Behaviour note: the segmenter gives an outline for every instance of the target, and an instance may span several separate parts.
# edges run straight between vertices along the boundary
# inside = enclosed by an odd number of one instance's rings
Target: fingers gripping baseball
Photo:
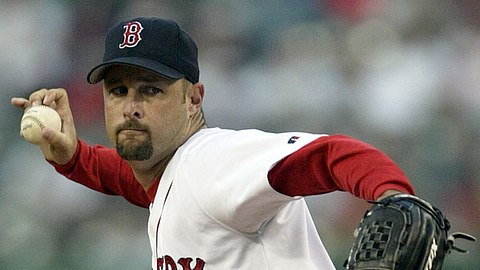
[[[28,100],[23,98],[12,98],[11,105],[24,109],[27,113],[30,108],[43,105],[54,109],[60,117],[61,121],[61,129],[59,130],[46,125],[41,128],[41,138],[44,143],[38,143],[42,152],[47,160],[49,160],[61,165],[68,163],[74,155],[77,145],[77,138],[73,118],[68,99],[67,93],[64,89],[58,88],[56,89],[41,89],[31,94]]]

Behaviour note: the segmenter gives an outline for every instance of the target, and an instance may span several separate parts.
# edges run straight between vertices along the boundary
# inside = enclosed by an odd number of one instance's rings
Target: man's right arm
[[[131,169],[125,161],[118,155],[114,149],[98,145],[94,146],[90,146],[82,140],[78,140],[77,148],[71,160],[66,164],[62,165],[49,161],[54,167],[56,171],[72,181],[79,183],[99,192],[110,195],[117,195],[122,196],[127,200],[135,205],[147,208],[150,202],[143,187],[137,182]]]
[[[150,202],[144,190],[136,180],[130,168],[117,154],[115,150],[100,146],[91,147],[77,138],[72,112],[70,108],[67,91],[61,88],[55,88],[53,89],[41,89],[32,93],[28,99],[17,97],[11,99],[12,105],[21,109],[26,110],[31,107],[41,105],[45,105],[54,108],[58,113],[62,121],[62,131],[56,131],[47,127],[42,129],[42,133],[43,139],[48,143],[40,145],[40,149],[47,161],[54,165],[58,172],[70,179],[105,194],[118,195],[122,196],[134,204],[147,208]]]

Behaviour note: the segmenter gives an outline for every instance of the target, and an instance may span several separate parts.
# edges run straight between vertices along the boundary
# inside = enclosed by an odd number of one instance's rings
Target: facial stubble
[[[136,121],[129,121],[117,128],[116,147],[117,152],[122,158],[126,160],[137,161],[142,161],[147,160],[151,158],[153,154],[153,145],[150,130],[146,127],[141,125]],[[148,134],[144,140],[137,143],[132,143],[128,144],[124,142],[123,143],[119,141],[118,134],[121,131],[125,129],[130,129],[133,128],[138,128],[144,130]]]

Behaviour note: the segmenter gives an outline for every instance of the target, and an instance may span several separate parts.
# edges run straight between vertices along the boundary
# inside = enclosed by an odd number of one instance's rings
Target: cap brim
[[[87,78],[88,83],[95,84],[99,82],[104,79],[105,73],[109,66],[118,65],[125,65],[132,66],[144,69],[158,74],[165,77],[172,79],[179,79],[185,77],[185,75],[177,70],[162,64],[158,62],[143,58],[135,57],[124,57],[111,60],[103,63],[95,67],[88,73]]]

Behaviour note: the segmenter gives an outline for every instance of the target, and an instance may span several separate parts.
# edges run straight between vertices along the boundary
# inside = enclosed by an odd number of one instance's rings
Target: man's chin
[[[118,153],[123,159],[131,161],[142,161],[147,160],[151,158],[153,154],[153,147],[150,141],[141,142],[134,140],[125,140],[121,142],[117,142],[116,148]]]
[[[146,142],[144,140],[142,141],[137,138],[120,138],[118,139],[117,140],[117,145],[121,145],[122,147],[129,148],[134,148]]]

